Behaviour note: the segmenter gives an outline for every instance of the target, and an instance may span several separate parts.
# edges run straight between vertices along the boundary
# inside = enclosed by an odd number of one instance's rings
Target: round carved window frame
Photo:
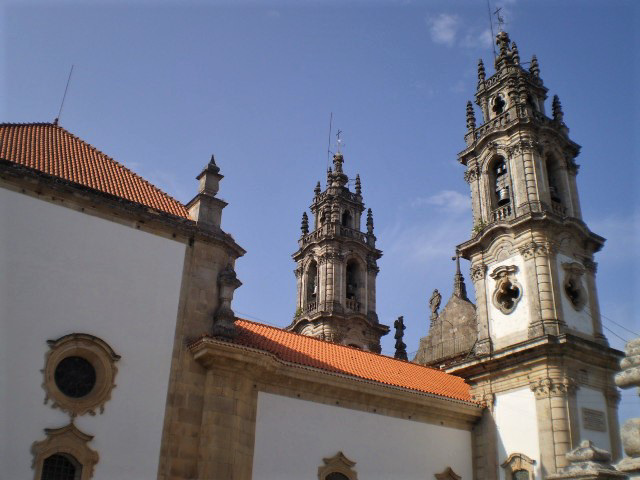
[[[51,399],[53,408],[58,408],[68,413],[73,417],[85,414],[95,415],[97,411],[103,413],[105,403],[110,399],[112,391],[115,386],[115,379],[117,372],[117,368],[115,364],[120,358],[107,343],[97,337],[88,334],[78,333],[73,333],[54,340],[47,340],[50,349],[45,356],[45,365],[43,370],[44,378],[43,387],[46,393],[45,404]],[[65,395],[58,387],[55,381],[55,372],[57,367],[62,360],[72,356],[82,357],[92,365],[96,373],[96,381],[91,391],[85,396],[76,398]]]
[[[515,275],[519,268],[513,265],[508,266],[501,266],[495,269],[490,275],[495,281],[494,291],[492,295],[492,303],[501,313],[508,315],[514,312],[523,295],[523,289],[520,283],[516,280]],[[503,282],[508,282],[514,287],[518,289],[518,293],[517,297],[513,298],[513,304],[511,308],[507,308],[497,299],[500,292],[500,288]]]

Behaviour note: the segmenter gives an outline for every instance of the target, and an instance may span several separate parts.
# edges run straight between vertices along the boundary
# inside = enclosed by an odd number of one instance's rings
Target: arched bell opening
[[[305,276],[306,292],[306,304],[307,310],[314,310],[317,306],[317,302],[319,289],[318,282],[318,273],[317,262],[314,260],[310,262],[307,268]]]
[[[511,208],[512,201],[511,182],[506,160],[501,156],[497,156],[490,165],[489,170],[489,191],[492,214],[491,221],[497,221],[505,219],[511,216],[512,209]]]
[[[359,311],[360,305],[360,290],[361,292],[363,282],[362,277],[362,269],[358,261],[353,258],[346,263],[345,287],[346,309],[353,311]]]
[[[350,210],[346,210],[342,213],[341,222],[342,226],[349,228],[353,228],[353,224],[352,217],[349,211]]]
[[[553,156],[549,155],[546,158],[545,162],[548,191],[552,206],[557,213],[564,213],[565,210],[569,203],[564,178],[564,172],[559,163]]]

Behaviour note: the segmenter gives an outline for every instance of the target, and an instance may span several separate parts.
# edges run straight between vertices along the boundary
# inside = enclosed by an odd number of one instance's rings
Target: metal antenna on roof
[[[488,13],[490,24],[491,38],[493,49],[494,61],[497,56],[497,54],[494,41],[495,37],[493,29],[493,21],[491,11],[490,0],[487,0],[487,5]]]
[[[70,82],[74,66],[72,63],[72,65],[69,74],[64,93],[61,103],[58,115],[54,120],[54,125],[57,125],[59,121],[63,107],[66,97]]]

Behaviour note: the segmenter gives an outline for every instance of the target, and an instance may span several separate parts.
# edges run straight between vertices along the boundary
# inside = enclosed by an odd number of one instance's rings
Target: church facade
[[[225,203],[217,196],[223,176],[213,156],[198,176],[198,193],[185,206],[56,124],[0,124],[0,184],[3,308],[1,349],[0,414],[12,440],[1,442],[0,461],[9,477],[62,480],[115,479],[313,479],[324,480],[389,479],[544,479],[566,466],[566,454],[586,438],[620,458],[617,404],[619,397],[613,379],[621,354],[608,346],[599,316],[594,255],[605,242],[582,219],[576,182],[578,145],[570,140],[559,100],[554,96],[550,117],[544,109],[547,94],[536,58],[524,70],[515,44],[501,31],[493,76],[479,63],[476,99],[482,121],[477,123],[473,104],[467,104],[466,148],[458,156],[471,191],[474,230],[472,238],[459,245],[453,294],[441,311],[438,291],[431,298],[431,326],[412,362],[404,351],[402,318],[396,320],[396,358],[380,355],[380,338],[391,330],[376,315],[377,248],[371,209],[365,210],[358,176],[353,193],[348,187],[343,154],[335,154],[324,191],[318,182],[309,215],[304,214],[296,253],[297,306],[291,325],[281,329],[237,318],[232,309],[234,291],[241,286],[234,264],[245,252],[221,226]],[[470,302],[458,258],[469,259],[476,304]]]

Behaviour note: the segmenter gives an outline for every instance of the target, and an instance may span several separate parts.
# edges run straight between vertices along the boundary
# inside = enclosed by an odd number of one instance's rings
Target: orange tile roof
[[[58,125],[47,123],[30,123],[26,124],[0,124],[0,158],[54,176],[161,211],[180,217],[189,218],[186,207],[176,200],[130,170]]]
[[[381,383],[464,401],[471,401],[469,385],[461,378],[430,367],[427,367],[350,347],[332,343],[247,320],[239,319],[235,323],[239,332],[233,343],[266,351],[284,361]]]

